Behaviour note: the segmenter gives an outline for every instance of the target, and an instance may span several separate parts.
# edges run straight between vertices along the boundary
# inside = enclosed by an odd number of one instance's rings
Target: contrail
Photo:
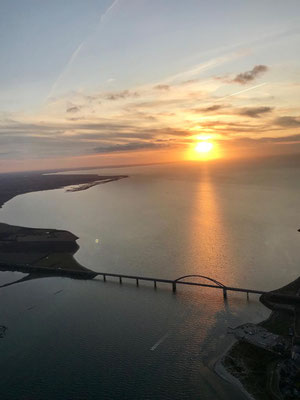
[[[101,16],[100,19],[100,25],[104,20],[105,18],[114,7],[115,7],[119,0],[114,0],[112,4],[108,8]]]
[[[46,101],[52,96],[56,89],[59,83],[65,74],[69,69],[72,65],[83,47],[90,39],[98,28],[104,21],[106,17],[110,12],[117,4],[120,0],[114,0],[113,2],[100,17],[99,22],[94,28],[92,32],[82,41],[72,54],[62,71],[59,75],[54,83],[51,88],[47,97],[46,96]]]
[[[163,83],[169,83],[179,79],[187,79],[192,77],[202,72],[232,60],[239,57],[244,53],[241,52],[233,52],[235,53],[230,53],[229,55],[217,57],[206,62],[197,65],[192,68],[168,77],[164,81],[163,79]]]
[[[267,84],[266,82],[264,83],[260,83],[262,84],[256,85],[251,87],[234,93],[218,99],[215,101],[219,101],[229,97],[235,96],[235,95],[249,91],[265,85]]]
[[[65,74],[73,63],[79,53],[86,41],[86,40],[80,44],[72,54],[70,58],[52,86],[52,87],[46,99],[47,100],[52,96],[56,89],[60,81]],[[90,36],[89,36],[87,40],[88,40]]]

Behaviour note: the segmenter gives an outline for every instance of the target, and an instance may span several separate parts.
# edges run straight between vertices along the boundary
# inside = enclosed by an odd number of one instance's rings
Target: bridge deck
[[[123,279],[135,280],[138,287],[140,281],[144,281],[153,282],[155,288],[157,287],[157,283],[171,284],[173,292],[176,292],[177,285],[186,285],[211,288],[216,289],[222,289],[224,298],[227,298],[227,291],[246,293],[248,298],[249,294],[263,294],[268,292],[259,290],[227,286],[209,277],[201,275],[188,275],[182,276],[174,280],[168,279],[150,277],[102,272],[98,272],[83,268],[78,270],[59,268],[54,268],[35,266],[29,266],[26,264],[8,265],[0,263],[0,270],[14,270],[26,273],[35,274],[44,274],[48,276],[54,275],[58,275],[83,279],[92,279],[98,276],[102,276],[105,282],[107,277],[111,277],[118,278],[121,285]],[[211,283],[205,283],[183,280],[192,277],[206,279]]]
[[[246,293],[247,295],[252,294],[258,294],[260,295],[266,293],[265,291],[250,289],[246,288],[242,288],[227,286],[223,286],[214,284],[210,284],[197,282],[186,281],[174,280],[159,278],[140,276],[121,274],[109,273],[103,272],[99,272],[96,276],[102,276],[105,282],[107,277],[113,277],[118,278],[121,284],[123,279],[135,280],[137,285],[139,284],[139,281],[149,281],[154,283],[154,287],[156,287],[157,283],[164,283],[172,285],[173,292],[176,292],[176,285],[185,285],[205,287],[217,289],[222,289],[225,299],[227,295],[227,291],[240,292]]]

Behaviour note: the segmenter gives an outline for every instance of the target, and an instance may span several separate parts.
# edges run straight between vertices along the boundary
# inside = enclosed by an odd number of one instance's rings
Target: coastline
[[[298,312],[299,305],[297,297],[300,291],[300,277],[281,288],[264,294],[260,297],[260,301],[263,305],[271,310],[271,312],[268,318],[254,325],[262,327],[271,333],[280,336],[290,343],[290,348],[281,354],[276,354],[260,348],[242,339],[235,342],[219,357],[215,364],[214,369],[216,373],[224,379],[239,387],[251,400],[283,399],[286,397],[281,393],[280,389],[285,383],[280,376],[279,371],[287,363],[292,364],[290,353],[294,343],[298,343],[299,337],[293,328],[300,322],[297,319],[299,315]],[[258,382],[257,377],[264,375],[265,380]],[[290,331],[294,332],[292,338]]]
[[[108,178],[103,177],[102,179],[87,183],[77,185],[68,189],[65,190],[68,192],[74,192],[86,190],[94,186],[111,182],[119,180],[127,177],[126,175],[122,175],[120,176],[119,176]]]
[[[238,388],[243,394],[245,398],[245,399],[252,400],[256,400],[246,389],[243,385],[240,380],[231,374],[226,368],[224,364],[224,360],[226,356],[236,344],[236,340],[235,342],[226,347],[226,348],[217,359],[214,363],[213,368],[214,372],[221,378],[232,385]]]
[[[114,181],[128,177],[127,175],[103,176],[95,174],[48,174],[44,171],[43,172],[15,173],[0,174],[0,208],[8,201],[18,195],[40,191],[59,189],[65,187],[74,186],[74,190],[67,190],[71,192],[76,191],[85,190],[93,186]]]
[[[84,279],[91,279],[95,277],[96,273],[80,264],[75,260],[74,255],[79,249],[77,242],[78,237],[71,233],[65,230],[31,228],[0,223],[0,271],[16,271],[29,274],[26,278],[16,281],[16,283],[25,279],[34,279],[37,275],[50,276],[56,275]],[[72,186],[66,192],[74,192],[86,190],[94,186],[119,180],[128,177],[127,175],[106,176],[94,175],[47,175],[44,173],[33,172],[35,173],[0,174],[0,208],[8,201],[19,195],[32,192],[50,190]]]
[[[77,241],[78,237],[66,230],[48,229],[40,229],[17,226],[0,223],[0,271],[16,271],[29,274],[29,276],[38,274],[67,276],[75,278],[91,279],[97,276],[95,272],[81,265],[75,260],[74,255],[79,248]]]

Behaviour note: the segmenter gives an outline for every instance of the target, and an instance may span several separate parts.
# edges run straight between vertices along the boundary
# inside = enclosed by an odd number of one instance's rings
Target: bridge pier
[[[227,299],[227,291],[224,287],[223,292],[223,298],[226,299]]]
[[[156,290],[157,287],[157,283],[155,279],[154,281],[154,287]]]
[[[136,279],[136,286],[139,286],[139,279]]]
[[[176,291],[176,282],[173,282],[172,285],[172,290],[174,294]]]
[[[122,277],[120,275],[119,279],[119,283],[122,284]]]
[[[103,281],[106,282],[106,274],[103,274]]]

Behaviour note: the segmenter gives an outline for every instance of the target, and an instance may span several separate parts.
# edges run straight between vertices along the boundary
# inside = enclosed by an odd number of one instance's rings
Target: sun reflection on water
[[[192,256],[191,258],[195,260],[195,264],[192,269],[194,273],[207,276],[228,285],[234,283],[236,270],[233,259],[230,233],[224,221],[222,210],[220,194],[216,192],[216,185],[211,178],[209,169],[205,168],[196,188],[194,204],[191,219],[190,230],[188,244]]]

